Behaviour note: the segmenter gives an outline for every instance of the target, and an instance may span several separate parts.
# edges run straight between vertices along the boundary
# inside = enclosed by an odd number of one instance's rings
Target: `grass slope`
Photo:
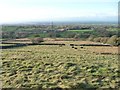
[[[114,48],[116,54],[118,50],[117,46],[116,48],[98,47],[86,47],[80,48],[82,47],[75,47],[78,49],[75,49],[69,46],[61,46],[63,47],[55,46],[28,46],[26,47],[19,48],[15,49],[12,49],[2,50],[2,58],[1,63],[2,61],[2,66],[0,66],[2,68],[1,77],[0,79],[2,80],[3,88],[54,88],[68,88],[79,89],[84,88],[82,89],[91,88],[118,88],[118,84],[120,81],[118,74],[118,72],[120,72],[118,68],[118,55],[111,52]],[[101,55],[102,51],[106,50],[111,49],[110,52],[112,54],[102,54]],[[99,49],[99,54],[98,51],[94,49]]]

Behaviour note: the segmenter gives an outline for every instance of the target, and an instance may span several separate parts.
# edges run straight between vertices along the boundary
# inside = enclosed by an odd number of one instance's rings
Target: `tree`
[[[95,29],[97,37],[98,36],[105,37],[109,36],[109,32],[105,29],[107,28],[102,27],[99,27],[95,28]]]

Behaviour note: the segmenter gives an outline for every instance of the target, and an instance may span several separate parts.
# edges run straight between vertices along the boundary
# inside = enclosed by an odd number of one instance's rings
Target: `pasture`
[[[84,46],[76,46],[72,47],[67,45],[66,46],[52,45],[53,46],[47,45],[33,45],[29,46],[28,46],[10,49],[3,49],[1,52],[2,57],[0,68],[2,69],[0,78],[2,82],[3,86],[3,88],[34,88],[38,89],[43,88],[50,88],[54,89],[59,88],[67,88],[78,89],[97,88],[95,89],[104,88],[119,88],[120,84],[120,80],[119,76],[120,70],[118,69],[119,65],[118,56],[118,47],[113,47],[115,46],[109,47],[103,47],[101,46],[97,47],[88,46],[90,47]],[[68,42],[64,42],[68,44],[70,43]]]

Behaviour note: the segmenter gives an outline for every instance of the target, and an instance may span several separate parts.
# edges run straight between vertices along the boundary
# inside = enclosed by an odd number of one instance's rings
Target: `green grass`
[[[13,32],[17,30],[18,27],[16,26],[3,26],[2,29],[2,31],[13,31]]]
[[[118,28],[111,28],[106,30],[110,31],[120,31],[120,29]]]

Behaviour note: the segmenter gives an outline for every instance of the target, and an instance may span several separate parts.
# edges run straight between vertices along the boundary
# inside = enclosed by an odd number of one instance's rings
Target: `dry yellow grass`
[[[96,42],[86,41],[46,41],[42,43],[53,43],[66,44],[98,44]]]
[[[118,50],[119,52],[118,48],[119,49],[118,47],[113,47],[115,46],[111,47],[99,46],[97,47],[90,47],[87,49],[91,52],[97,53],[100,54],[119,54]]]
[[[75,49],[70,46],[64,46],[60,47],[56,45],[32,45],[30,46],[23,47],[11,49],[6,49],[2,50],[2,55],[1,53],[2,58],[1,62],[4,63],[2,67],[4,71],[2,72],[2,76],[1,76],[3,84],[3,88],[9,88],[7,87],[16,88],[40,88],[38,87],[47,88],[74,88],[72,89],[77,88],[81,90],[82,87],[87,88],[113,88],[111,87],[116,88],[118,87],[119,77],[117,73],[118,71],[119,73],[118,64],[119,64],[118,57],[116,54],[100,54],[106,52],[112,53],[116,53],[118,49],[117,47],[113,47],[89,46],[84,46],[81,48],[82,46],[75,46]],[[76,41],[73,43],[81,43]],[[80,42],[83,43],[89,43],[87,42]],[[99,54],[95,54],[99,52],[101,53]],[[98,78],[102,76],[102,79]]]

